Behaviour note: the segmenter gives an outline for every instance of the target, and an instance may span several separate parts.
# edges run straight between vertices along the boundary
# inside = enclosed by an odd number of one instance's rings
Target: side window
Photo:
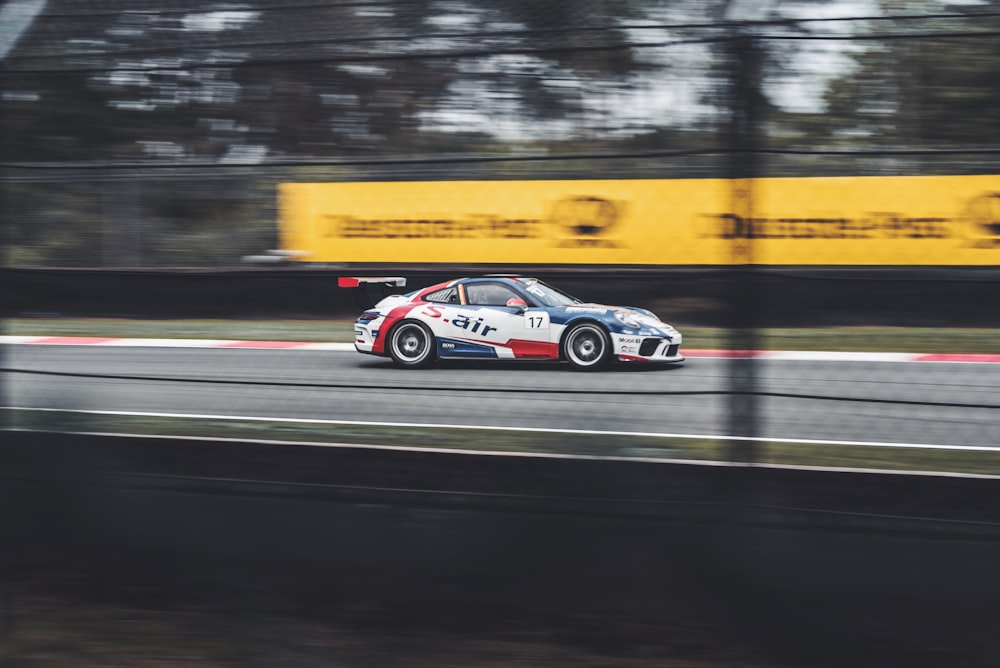
[[[466,293],[469,303],[473,305],[504,306],[508,300],[518,296],[513,290],[506,286],[496,283],[475,283],[465,285]]]
[[[459,302],[457,288],[451,287],[436,291],[425,296],[424,299],[429,302],[448,303],[456,304]]]

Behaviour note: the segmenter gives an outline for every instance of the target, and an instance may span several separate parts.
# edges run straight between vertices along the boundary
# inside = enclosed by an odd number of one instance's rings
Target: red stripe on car
[[[397,322],[403,319],[415,308],[422,304],[415,304],[409,303],[393,308],[386,316],[379,328],[379,334],[373,344],[372,352],[376,354],[383,354],[386,352],[385,347],[385,342],[389,331]]]
[[[532,358],[553,359],[558,357],[559,352],[559,347],[558,343],[511,339],[506,342],[504,346],[509,348],[513,351],[515,358]]]

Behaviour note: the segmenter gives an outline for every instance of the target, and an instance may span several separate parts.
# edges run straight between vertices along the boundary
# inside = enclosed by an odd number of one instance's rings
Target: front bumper
[[[651,362],[670,363],[684,361],[684,357],[680,352],[682,338],[679,333],[672,336],[642,336],[620,335],[615,336],[615,354],[619,360],[626,362]]]

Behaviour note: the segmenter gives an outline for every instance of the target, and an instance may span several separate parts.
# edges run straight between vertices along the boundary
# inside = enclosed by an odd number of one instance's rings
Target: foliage
[[[719,176],[729,164],[720,151],[737,137],[727,129],[739,106],[752,109],[753,145],[775,149],[959,146],[982,147],[1000,136],[1000,87],[995,85],[1000,39],[974,36],[1000,27],[999,19],[978,17],[994,3],[949,5],[931,0],[873,2],[870,14],[967,14],[968,18],[803,22],[829,3],[804,1],[772,4],[740,33],[756,36],[756,52],[733,48],[734,24],[724,22],[740,4],[718,0],[551,0],[387,0],[377,3],[288,3],[260,0],[231,9],[204,9],[200,3],[147,0],[121,10],[83,11],[75,0],[51,0],[0,70],[2,135],[8,167],[3,189],[11,228],[6,262],[18,265],[224,265],[274,246],[275,184],[288,179],[530,178],[629,178]],[[280,169],[275,162],[538,155],[565,156],[678,150],[705,152],[697,157],[492,163]],[[862,173],[875,169],[960,171],[988,169],[961,156],[950,162],[842,160],[787,154],[759,161],[754,168],[767,175]],[[950,33],[954,38],[897,38],[908,33]],[[761,71],[749,69],[748,52],[760,55]]]
[[[1000,88],[996,84],[996,68],[1000,58],[1000,42],[995,35],[1000,28],[1000,17],[977,15],[989,7],[968,4],[952,5],[936,2],[884,3],[883,11],[909,15],[919,11],[931,14],[968,14],[968,18],[952,18],[903,23],[893,26],[882,21],[870,23],[867,31],[877,34],[912,34],[910,39],[888,39],[868,41],[862,50],[854,55],[854,66],[830,81],[823,97],[824,107],[821,113],[797,117],[798,129],[815,140],[843,146],[878,145],[905,148],[958,146],[983,147],[994,145],[1000,134],[1000,116],[995,111],[1000,105]],[[942,38],[926,37],[934,33],[955,35]]]

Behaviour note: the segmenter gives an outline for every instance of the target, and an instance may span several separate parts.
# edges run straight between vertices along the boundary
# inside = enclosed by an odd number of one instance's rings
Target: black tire
[[[591,322],[584,322],[571,327],[564,337],[562,355],[575,369],[589,371],[601,369],[607,366],[612,356],[612,347],[610,338],[606,331],[598,324]]]
[[[404,368],[420,368],[428,366],[433,363],[436,357],[436,343],[434,335],[426,325],[414,320],[407,320],[400,323],[392,329],[387,343],[390,355],[397,366]]]

